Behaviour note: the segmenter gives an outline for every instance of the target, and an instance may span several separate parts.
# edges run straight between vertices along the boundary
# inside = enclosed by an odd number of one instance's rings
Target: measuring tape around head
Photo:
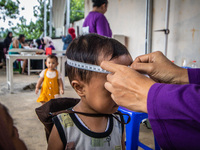
[[[86,63],[75,61],[67,58],[67,64],[70,66],[81,69],[95,72],[109,74],[110,72],[103,69],[99,66]]]

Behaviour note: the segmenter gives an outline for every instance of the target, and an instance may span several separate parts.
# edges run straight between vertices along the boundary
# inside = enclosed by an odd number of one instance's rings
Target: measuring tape
[[[99,66],[86,63],[75,61],[67,58],[67,64],[70,66],[81,69],[95,72],[108,74],[112,72],[107,71],[103,69]]]

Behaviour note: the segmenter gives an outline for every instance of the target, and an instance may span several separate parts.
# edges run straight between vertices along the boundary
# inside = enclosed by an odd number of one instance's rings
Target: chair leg
[[[160,150],[160,147],[157,142],[155,137],[154,137],[155,149],[156,150]]]

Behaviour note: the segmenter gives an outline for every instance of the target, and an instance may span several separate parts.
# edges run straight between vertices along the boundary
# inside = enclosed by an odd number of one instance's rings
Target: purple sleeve
[[[200,69],[188,69],[189,83],[192,84],[199,84],[200,86]]]
[[[160,146],[164,149],[200,149],[200,144],[199,140],[200,136],[200,85],[193,84],[183,85],[163,84],[159,83],[155,83],[150,89],[148,95],[147,105],[149,120],[151,124],[154,134]]]
[[[104,15],[103,15],[99,16],[99,17],[96,21],[96,26],[97,34],[104,36],[111,37],[112,37],[112,31],[111,30],[108,22]]]
[[[52,48],[50,49],[55,50],[55,47],[52,45],[50,45],[49,48]]]

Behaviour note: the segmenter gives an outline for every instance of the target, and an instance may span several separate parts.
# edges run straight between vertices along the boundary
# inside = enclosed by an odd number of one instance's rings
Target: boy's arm
[[[59,87],[60,91],[60,94],[64,94],[64,91],[63,82],[61,78],[59,79],[58,80]]]
[[[36,85],[35,92],[37,95],[39,91],[39,89],[41,85],[44,80],[44,78],[42,77],[40,77]]]
[[[125,150],[125,132],[124,130],[122,137],[122,150]]]
[[[60,138],[60,136],[55,125],[54,125],[50,134],[50,136],[48,142],[48,146],[47,150],[63,150],[64,148],[63,144]]]

